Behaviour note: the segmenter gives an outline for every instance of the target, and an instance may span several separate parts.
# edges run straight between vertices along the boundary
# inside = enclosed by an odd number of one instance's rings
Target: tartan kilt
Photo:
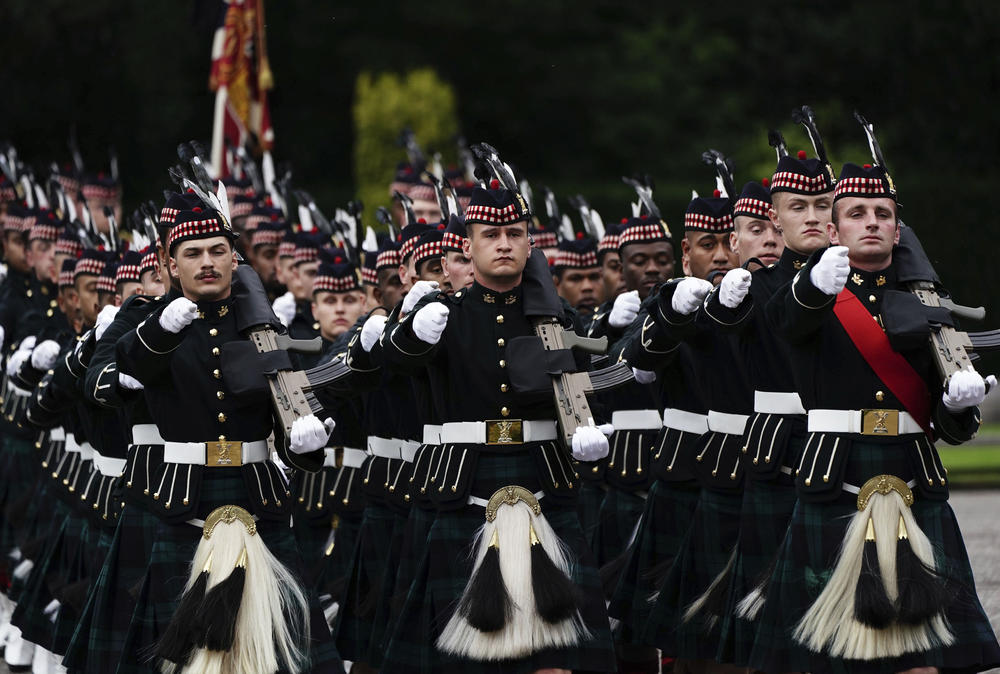
[[[103,566],[88,600],[83,619],[73,636],[64,659],[64,664],[73,671],[101,673],[114,671],[119,659],[126,648],[130,622],[136,606],[136,597],[146,569],[153,541],[152,535],[159,521],[147,509],[128,503],[122,511],[105,556]]]
[[[333,601],[342,606],[349,578],[351,559],[356,546],[361,527],[362,511],[338,514],[339,519],[335,530],[332,551],[327,545],[323,551],[324,557],[316,577],[316,590],[319,595],[330,595]]]
[[[752,466],[748,466],[748,478],[745,482],[736,559],[729,579],[729,594],[721,621],[721,635],[716,657],[718,661],[742,666],[746,664],[752,647],[757,623],[739,618],[735,614],[738,604],[762,579],[763,574],[767,573],[784,539],[797,499],[793,476],[779,471],[770,480],[752,479]],[[795,433],[789,439],[787,449],[781,452],[786,466],[796,466],[805,442],[804,427],[801,433]]]
[[[642,643],[656,646],[669,656],[683,658],[713,659],[718,642],[718,624],[710,630],[701,614],[682,624],[682,616],[687,607],[704,593],[716,577],[725,569],[737,541],[742,493],[702,488],[691,521],[691,525],[658,595],[640,639]]]
[[[26,540],[25,519],[11,512],[27,499],[31,498],[30,494],[34,492],[41,472],[40,463],[42,458],[36,449],[34,441],[5,434],[2,440],[3,465],[0,483],[0,517],[4,525],[0,528],[0,547],[6,562],[6,554],[19,545],[19,541]]]
[[[544,668],[565,668],[580,672],[607,672],[616,670],[615,655],[597,567],[583,535],[575,500],[546,502],[548,497],[540,500],[542,513],[569,551],[567,557],[575,563],[570,575],[580,589],[583,600],[581,614],[592,638],[574,647],[539,651],[523,658],[498,662],[484,662],[457,658],[437,650],[435,642],[451,615],[472,573],[472,544],[475,533],[484,523],[484,509],[477,505],[466,504],[458,508],[440,509],[431,526],[404,606],[398,618],[384,657],[382,671],[397,673],[471,674],[504,672],[513,674],[528,673]],[[481,451],[470,489],[472,496],[488,499],[499,487],[518,484],[535,493],[542,488],[542,476],[530,447],[512,452],[494,453],[485,448]]]
[[[407,597],[427,542],[427,537],[436,515],[435,509],[415,506],[411,509],[403,530],[402,541],[391,604],[390,615],[398,617]],[[382,646],[386,646],[395,626],[395,619],[387,627]]]
[[[935,550],[935,561],[954,587],[954,599],[944,607],[945,618],[956,640],[952,646],[873,661],[834,659],[824,654],[811,653],[793,641],[791,635],[794,627],[822,591],[831,572],[852,517],[857,511],[856,494],[838,490],[834,498],[824,501],[799,500],[794,509],[760,617],[749,662],[752,667],[769,671],[853,672],[887,674],[915,667],[931,666],[958,671],[981,671],[1000,665],[1000,647],[979,601],[964,542],[952,509],[946,500],[924,498],[916,488],[911,512]],[[859,436],[851,436],[852,443],[843,481],[859,486],[878,474],[892,474],[906,481],[920,477],[909,462],[907,442],[913,443],[912,436],[904,444],[858,440]]]
[[[599,567],[609,564],[624,553],[637,530],[646,502],[645,493],[628,491],[609,484],[599,510],[599,519],[592,546]]]
[[[122,653],[117,672],[146,672],[154,665],[148,657],[173,615],[191,570],[190,566],[202,533],[201,527],[185,523],[174,524],[158,519],[152,537],[149,561],[144,574],[127,636],[127,648]],[[214,508],[231,504],[248,509],[252,507],[241,468],[210,468],[203,472],[199,503],[192,515],[203,520]],[[330,637],[329,630],[315,594],[303,584],[310,606],[311,641],[309,647],[313,671],[342,672],[343,665]],[[261,517],[257,522],[257,531],[271,553],[299,578],[304,578],[301,561],[289,521]]]
[[[363,661],[372,667],[379,668],[384,654],[384,641],[393,624],[392,601],[396,591],[396,575],[401,557],[402,545],[408,518],[408,509],[405,515],[394,509],[393,516],[392,534],[389,540],[382,581],[377,588],[378,599],[372,624],[372,630],[368,643],[368,652]]]
[[[350,574],[343,600],[339,609],[334,629],[334,634],[339,652],[349,661],[364,662],[369,653],[375,617],[375,609],[380,601],[389,599],[378,596],[383,578],[386,574],[390,542],[395,529],[397,516],[391,506],[380,500],[370,498],[365,508],[350,563]]]
[[[593,543],[599,524],[601,506],[604,500],[606,487],[601,480],[581,479],[578,506],[578,512],[585,539],[593,551]],[[579,463],[575,466],[581,477],[590,469],[589,464]]]
[[[667,482],[657,479],[648,494],[633,547],[609,604],[609,614],[620,622],[615,636],[625,644],[641,645],[640,634],[649,617],[652,607],[650,599],[657,590],[654,574],[657,567],[666,571],[677,553],[691,524],[701,488],[694,482]]]
[[[98,580],[106,554],[111,544],[113,533],[106,528],[99,528],[91,524],[87,536],[79,550],[77,564],[80,571],[80,582],[86,581],[89,587],[84,604],[79,607],[69,605],[64,601],[60,607],[55,625],[53,652],[63,654],[67,653],[75,632],[82,627],[88,630],[90,620],[87,610],[87,605]]]

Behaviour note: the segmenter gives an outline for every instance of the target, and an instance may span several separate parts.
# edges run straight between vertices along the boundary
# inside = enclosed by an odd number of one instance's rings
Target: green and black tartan
[[[131,620],[136,607],[136,597],[147,567],[153,542],[153,534],[160,521],[145,508],[129,503],[122,510],[95,587],[91,593],[80,625],[74,634],[63,663],[73,671],[101,673],[114,671],[121,656],[129,647],[127,637]]]
[[[581,478],[581,484],[579,498],[578,512],[585,538],[589,546],[596,552],[593,543],[598,528],[601,506],[605,497],[606,486],[601,479],[590,479],[586,477],[589,472],[599,468],[595,462],[581,462],[574,465]]]
[[[457,658],[438,651],[434,644],[451,615],[471,575],[473,563],[471,546],[475,533],[485,522],[484,509],[477,505],[465,505],[459,509],[439,510],[429,532],[426,544],[405,604],[388,645],[382,670],[395,673],[476,674],[480,672],[520,674],[544,668],[565,668],[580,672],[607,672],[616,670],[616,661],[597,568],[583,535],[574,499],[558,505],[543,498],[540,502],[542,513],[569,551],[569,558],[575,563],[570,574],[580,589],[583,603],[580,613],[593,638],[575,647],[540,651],[521,659],[492,663]],[[538,447],[529,445],[526,449],[505,453],[493,453],[484,449],[480,455],[471,488],[471,495],[487,499],[501,486],[518,485],[536,493],[542,486],[537,463],[530,453]]]
[[[965,546],[954,514],[947,501],[924,498],[916,488],[911,512],[936,551],[935,561],[954,587],[953,600],[945,608],[946,619],[956,640],[952,646],[890,659],[871,661],[833,659],[826,655],[810,653],[791,638],[794,627],[821,592],[831,572],[852,517],[857,511],[855,494],[840,491],[831,502],[811,502],[800,499],[795,507],[759,620],[750,662],[753,668],[769,671],[847,672],[869,674],[888,674],[916,667],[931,666],[954,671],[980,671],[1000,666],[1000,647],[979,601]],[[878,474],[892,474],[905,481],[924,477],[915,471],[907,454],[912,450],[905,444],[867,441],[854,436],[844,481],[859,486]]]
[[[640,638],[640,642],[661,648],[665,656],[713,660],[718,642],[718,623],[710,630],[701,613],[684,624],[681,619],[686,608],[706,591],[712,582],[725,569],[737,540],[742,494],[737,491],[724,491],[702,488],[688,532],[665,580]]]
[[[666,573],[679,549],[690,526],[701,488],[694,482],[667,482],[657,479],[649,491],[634,544],[609,604],[609,614],[621,623],[615,633],[617,639],[625,644],[642,645],[639,637],[652,609],[651,597],[657,592],[657,570]]]
[[[729,593],[725,611],[721,618],[721,633],[716,657],[718,661],[743,666],[748,661],[756,630],[755,622],[739,618],[735,614],[738,604],[762,580],[762,576],[769,571],[783,541],[797,500],[793,476],[780,471],[768,479],[756,479],[751,465],[748,464],[740,520],[740,529],[735,563],[729,581]],[[794,469],[798,464],[806,437],[804,425],[787,439],[787,450],[780,452],[785,466]]]
[[[202,528],[185,523],[171,524],[160,520],[154,532],[149,563],[145,572],[128,635],[129,645],[119,664],[118,672],[150,671],[149,656],[175,610],[191,571],[190,567],[202,533]],[[199,505],[193,516],[203,520],[214,508],[229,504],[251,508],[241,468],[211,468],[204,471]],[[330,635],[329,630],[315,594],[303,585],[310,604],[311,641],[308,648],[314,672],[342,672],[343,666]],[[257,522],[257,533],[266,544],[269,551],[297,577],[303,578],[301,559],[288,519],[261,518]]]
[[[34,491],[41,472],[40,463],[42,459],[34,441],[10,435],[4,435],[2,439],[3,469],[3,478],[0,482],[0,518],[3,522],[0,532],[0,548],[4,556],[26,538],[25,527],[27,521],[14,510],[23,510]]]

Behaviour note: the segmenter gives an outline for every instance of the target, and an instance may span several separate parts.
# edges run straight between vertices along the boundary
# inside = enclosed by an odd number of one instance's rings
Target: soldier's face
[[[79,296],[74,286],[65,286],[60,288],[57,299],[59,308],[67,318],[70,324],[76,329],[80,326],[77,325],[80,319],[80,307]]]
[[[785,192],[778,192],[772,195],[773,205],[769,215],[772,222],[782,237],[786,246],[798,253],[807,255],[830,244],[825,225],[831,221],[832,193],[809,196]]]
[[[114,301],[115,306],[120,306],[126,299],[143,291],[143,287],[140,282],[126,281],[117,285]]]
[[[250,256],[251,265],[261,278],[265,286],[272,285],[277,282],[277,256],[278,248],[274,245],[261,245],[252,248],[253,252]]]
[[[376,296],[382,307],[391,311],[402,299],[405,294],[403,290],[398,271],[395,267],[383,267],[377,271],[377,277],[378,283],[376,292]]]
[[[97,276],[88,274],[82,274],[75,277],[74,286],[79,302],[80,317],[84,325],[89,327],[95,324],[97,315],[100,309],[99,298],[99,294],[97,290]]]
[[[621,251],[623,280],[628,290],[638,290],[640,299],[645,299],[655,285],[665,282],[673,276],[674,266],[674,257],[672,244],[665,241],[643,243],[628,243]]]
[[[476,279],[490,283],[507,283],[517,279],[523,272],[531,248],[528,235],[526,222],[519,222],[507,225],[494,225],[479,223],[468,226],[469,235],[464,244],[464,251],[472,261]]]
[[[29,244],[27,259],[37,278],[42,281],[47,281],[56,282],[58,274],[55,264],[55,249],[54,242],[36,239]]]
[[[315,294],[312,305],[312,313],[315,319],[319,323],[322,336],[328,340],[332,341],[344,333],[354,325],[363,313],[365,304],[363,291],[335,292],[320,291]]]
[[[449,282],[450,288],[450,292],[463,288],[470,287],[474,281],[474,275],[472,261],[462,252],[452,250],[446,252],[442,259],[442,266],[444,274]]]
[[[165,293],[165,288],[159,273],[158,269],[143,271],[140,276],[142,289],[142,293],[151,296],[159,296]]]
[[[422,219],[429,224],[434,224],[439,223],[442,219],[442,211],[436,201],[430,201],[421,199],[413,200],[413,209],[415,217],[419,220]]]
[[[24,240],[22,234],[15,232],[7,231],[3,233],[4,251],[4,259],[7,264],[14,269],[22,273],[26,273],[30,268],[27,262]]]
[[[291,276],[295,281],[288,286],[297,300],[303,300],[309,298],[312,294],[313,283],[318,270],[319,262],[302,262],[292,266]]]
[[[404,295],[408,292],[412,286],[418,279],[414,266],[414,260],[412,254],[398,267],[398,276],[401,286],[401,290]]]
[[[216,301],[228,297],[231,290],[232,274],[237,265],[235,254],[228,238],[221,236],[185,241],[176,246],[170,260],[171,274],[178,278],[184,295],[193,301]]]
[[[560,276],[554,276],[558,293],[563,298],[573,307],[585,314],[591,314],[604,299],[603,292],[602,272],[599,266],[587,269],[564,269]]]
[[[417,266],[418,278],[422,280],[437,282],[442,291],[447,292],[451,290],[448,279],[443,272],[442,262],[440,257],[434,257],[420,262]]]
[[[718,234],[697,232],[686,232],[685,237],[682,241],[682,262],[685,275],[705,279],[713,272],[726,272],[738,265],[737,257],[730,247],[729,233],[722,233]],[[721,275],[717,278],[721,280]]]
[[[776,263],[784,248],[784,243],[780,233],[770,220],[741,215],[734,218],[734,230],[730,235],[730,246],[733,252],[738,256],[739,264],[744,264],[752,258],[757,258],[766,266]]]
[[[828,223],[828,233],[832,244],[846,246],[849,250],[849,257],[851,264],[867,270],[876,271],[888,265],[891,260],[892,248],[899,240],[900,233],[896,217],[896,203],[890,198],[876,198],[846,197],[839,200],[835,207],[838,224]]]
[[[294,258],[289,256],[278,257],[276,265],[276,280],[281,284],[287,286],[294,282],[292,278],[292,267],[294,262]]]
[[[603,296],[605,300],[613,299],[626,291],[621,264],[620,257],[617,251],[607,251],[603,256],[600,267],[601,271],[604,292]]]

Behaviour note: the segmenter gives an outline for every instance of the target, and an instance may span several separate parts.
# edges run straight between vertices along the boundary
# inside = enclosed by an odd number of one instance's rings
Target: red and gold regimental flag
[[[255,134],[263,151],[271,150],[274,138],[268,106],[268,92],[273,86],[273,77],[267,58],[263,0],[220,0],[220,21],[213,38],[210,87],[216,94],[211,153],[211,161],[217,178],[226,177],[230,172],[226,156],[226,144],[235,147],[244,145],[251,133]]]

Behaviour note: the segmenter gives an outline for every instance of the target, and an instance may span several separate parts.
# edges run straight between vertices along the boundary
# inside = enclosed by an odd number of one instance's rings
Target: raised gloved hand
[[[7,362],[6,371],[9,378],[15,375],[25,361],[31,357],[31,351],[18,349],[10,356]]]
[[[648,384],[654,382],[657,376],[654,371],[644,370],[633,367],[632,369],[636,382],[640,384]]]
[[[360,342],[362,347],[365,352],[370,352],[381,336],[388,318],[383,315],[377,314],[369,317],[365,322],[362,328],[360,336]]]
[[[272,304],[272,309],[283,325],[286,327],[290,325],[294,318],[296,313],[296,303],[294,295],[289,291],[277,298]]]
[[[23,339],[19,344],[17,350],[18,351],[30,352],[35,346],[37,339],[33,334]]]
[[[634,290],[629,292],[623,293],[616,298],[608,318],[608,321],[611,326],[619,329],[624,328],[631,324],[635,319],[641,306],[641,302],[639,298],[638,291]]]
[[[736,309],[742,302],[748,293],[752,279],[752,275],[748,270],[741,268],[735,268],[727,272],[720,284],[719,293],[719,300],[722,305],[730,309]]]
[[[450,310],[446,305],[440,302],[433,302],[421,308],[413,317],[412,326],[413,331],[417,338],[426,343],[432,345],[437,344],[446,326]]]
[[[613,426],[609,424],[598,426],[578,426],[572,437],[572,454],[577,460],[586,461],[592,461],[601,459],[607,456],[609,451],[609,445],[607,437],[614,432]]]
[[[714,288],[713,284],[706,280],[693,277],[687,277],[680,281],[674,290],[671,300],[671,306],[674,311],[682,315],[689,315],[698,309],[706,297]]]
[[[838,295],[844,288],[850,273],[850,263],[848,257],[848,248],[844,246],[833,246],[825,251],[818,262],[810,272],[810,279],[814,286],[826,295]]]
[[[185,297],[178,297],[165,307],[159,318],[159,323],[162,328],[168,332],[174,333],[178,333],[192,322],[198,315],[198,309],[196,304]]]
[[[119,385],[123,388],[129,390],[142,390],[144,387],[142,383],[133,377],[127,374],[119,372],[118,377]]]
[[[96,319],[95,326],[95,339],[100,340],[107,328],[113,321],[120,307],[112,305],[106,305],[99,313]]]
[[[298,418],[293,422],[290,434],[290,450],[294,453],[299,454],[311,452],[325,447],[331,433],[335,426],[335,421],[331,418],[322,421],[314,415],[310,415]]]
[[[439,290],[439,284],[435,281],[420,280],[414,283],[404,298],[401,309],[403,314],[411,312],[416,305],[425,295]]]
[[[989,391],[996,386],[997,380],[992,374],[984,378],[970,366],[967,370],[963,370],[953,373],[949,379],[947,388],[942,397],[943,404],[951,413],[959,413],[969,408],[977,406],[984,401]]]
[[[45,340],[36,346],[31,353],[31,366],[38,370],[48,370],[53,367],[61,350],[59,343],[53,340]]]

